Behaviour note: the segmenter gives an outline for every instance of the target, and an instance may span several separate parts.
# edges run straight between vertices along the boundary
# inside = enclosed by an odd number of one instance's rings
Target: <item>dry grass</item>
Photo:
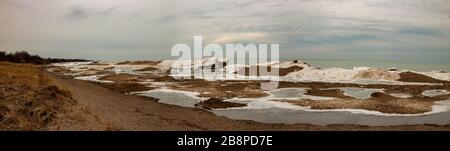
[[[70,109],[75,102],[72,98],[70,92],[52,85],[52,80],[41,71],[38,66],[27,64],[16,64],[4,62],[0,62],[0,130],[41,130],[46,129],[52,123],[59,113],[62,113]]]
[[[43,75],[43,74],[35,65],[29,64],[17,64],[5,62],[0,62],[0,84],[26,84],[33,87],[38,87],[43,85],[47,85],[51,83],[51,81],[49,77]]]

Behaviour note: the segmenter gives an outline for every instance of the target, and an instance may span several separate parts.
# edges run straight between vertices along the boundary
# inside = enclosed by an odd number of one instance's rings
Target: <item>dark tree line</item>
[[[37,55],[32,55],[25,51],[13,52],[8,53],[4,51],[0,51],[0,61],[6,61],[16,63],[24,63],[37,64],[37,65],[54,63],[63,62],[74,62],[83,61],[87,61],[89,60],[77,59],[71,59],[51,58],[43,58]]]

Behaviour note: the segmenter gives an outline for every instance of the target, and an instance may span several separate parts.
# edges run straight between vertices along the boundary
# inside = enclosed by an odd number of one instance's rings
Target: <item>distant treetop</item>
[[[79,62],[88,61],[90,60],[78,59],[72,59],[52,58],[43,58],[37,55],[32,55],[25,51],[12,52],[8,53],[4,51],[0,51],[0,61],[6,61],[16,63],[26,63],[37,64],[37,65],[54,63],[63,62]]]

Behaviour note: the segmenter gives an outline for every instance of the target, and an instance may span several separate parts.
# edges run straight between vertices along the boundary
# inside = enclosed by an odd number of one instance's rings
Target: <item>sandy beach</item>
[[[64,66],[31,66],[27,68],[36,68],[37,74],[50,80],[49,84],[67,93],[67,97],[72,103],[65,105],[64,110],[55,110],[52,118],[38,127],[22,126],[15,129],[54,130],[429,130],[450,130],[450,125],[445,123],[446,106],[436,102],[448,99],[449,82],[410,72],[399,72],[399,84],[390,84],[374,83],[364,84],[352,82],[331,83],[327,82],[309,82],[281,81],[278,89],[270,91],[261,91],[259,85],[261,81],[243,80],[204,80],[200,79],[186,80],[179,80],[172,78],[159,62],[149,62],[101,63],[83,63],[86,65]],[[367,125],[362,122],[342,122],[331,120],[324,123],[309,122],[301,123],[310,118],[317,117],[317,121],[321,121],[327,117],[340,116],[341,112],[347,117],[366,115],[378,120],[386,118],[387,123],[381,124]],[[311,117],[303,119],[298,117],[299,122],[283,121],[283,117],[292,119],[297,114]],[[407,121],[415,118],[424,119],[422,124]],[[292,70],[284,75],[291,75],[299,70]],[[433,119],[440,122],[435,122],[428,123],[426,119]],[[391,120],[400,121],[393,125],[388,124]],[[267,109],[273,109],[277,112],[266,112]],[[15,64],[2,64],[7,67]],[[441,113],[444,119],[438,118]],[[261,107],[262,103],[269,103]]]
[[[341,125],[317,126],[306,124],[266,124],[250,121],[233,120],[217,116],[204,110],[157,103],[155,99],[131,95],[121,94],[101,87],[95,84],[88,82],[79,80],[67,79],[48,73],[54,79],[57,85],[67,88],[73,95],[80,105],[86,106],[91,113],[94,114],[98,121],[97,121],[111,130],[450,130],[450,126],[426,125],[411,125],[399,126],[373,127],[353,125]],[[83,121],[79,123],[73,123],[67,124],[68,127],[55,127],[55,130],[76,130],[74,128],[79,128],[82,130],[88,130],[93,127],[87,127],[83,125],[92,125],[87,121]],[[59,124],[66,125],[64,122]]]
[[[285,62],[268,63],[263,66],[271,67],[275,65],[282,71],[276,88],[269,90],[263,90],[260,84],[268,81],[264,79],[246,79],[251,75],[247,74],[249,69],[256,66],[237,65],[234,69],[221,59],[207,58],[203,61],[194,61],[193,69],[209,68],[218,72],[212,72],[207,76],[192,79],[180,78],[177,72],[170,71],[175,60],[110,62],[78,62],[56,63],[44,65],[20,64],[1,62],[2,77],[0,81],[1,113],[2,130],[259,130],[437,130],[449,130],[450,120],[448,116],[450,112],[450,83],[447,79],[449,74],[445,72],[390,71],[367,67],[360,67],[352,69],[330,68],[322,69],[313,67],[306,63],[297,60]],[[218,60],[222,67],[214,67]],[[224,76],[233,77],[230,79],[220,79]],[[242,76],[240,70],[248,70]]]

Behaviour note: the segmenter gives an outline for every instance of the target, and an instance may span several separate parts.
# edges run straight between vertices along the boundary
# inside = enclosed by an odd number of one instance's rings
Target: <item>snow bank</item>
[[[349,81],[354,79],[352,78],[356,75],[357,71],[353,70],[338,68],[317,69],[315,68],[305,68],[305,69],[295,72],[289,73],[289,74],[285,76],[296,81],[329,81],[333,82],[344,81]]]
[[[375,68],[365,67],[356,67],[352,69],[334,68],[319,69],[317,68],[305,68],[302,70],[288,74],[287,77],[295,81],[309,81],[332,82],[349,82],[349,83],[357,81],[368,81],[373,80],[390,81],[394,81],[400,79],[399,72],[389,71],[384,70]]]
[[[450,73],[438,71],[433,71],[429,72],[415,72],[417,73],[425,75],[433,78],[436,79],[448,81],[450,81]]]

